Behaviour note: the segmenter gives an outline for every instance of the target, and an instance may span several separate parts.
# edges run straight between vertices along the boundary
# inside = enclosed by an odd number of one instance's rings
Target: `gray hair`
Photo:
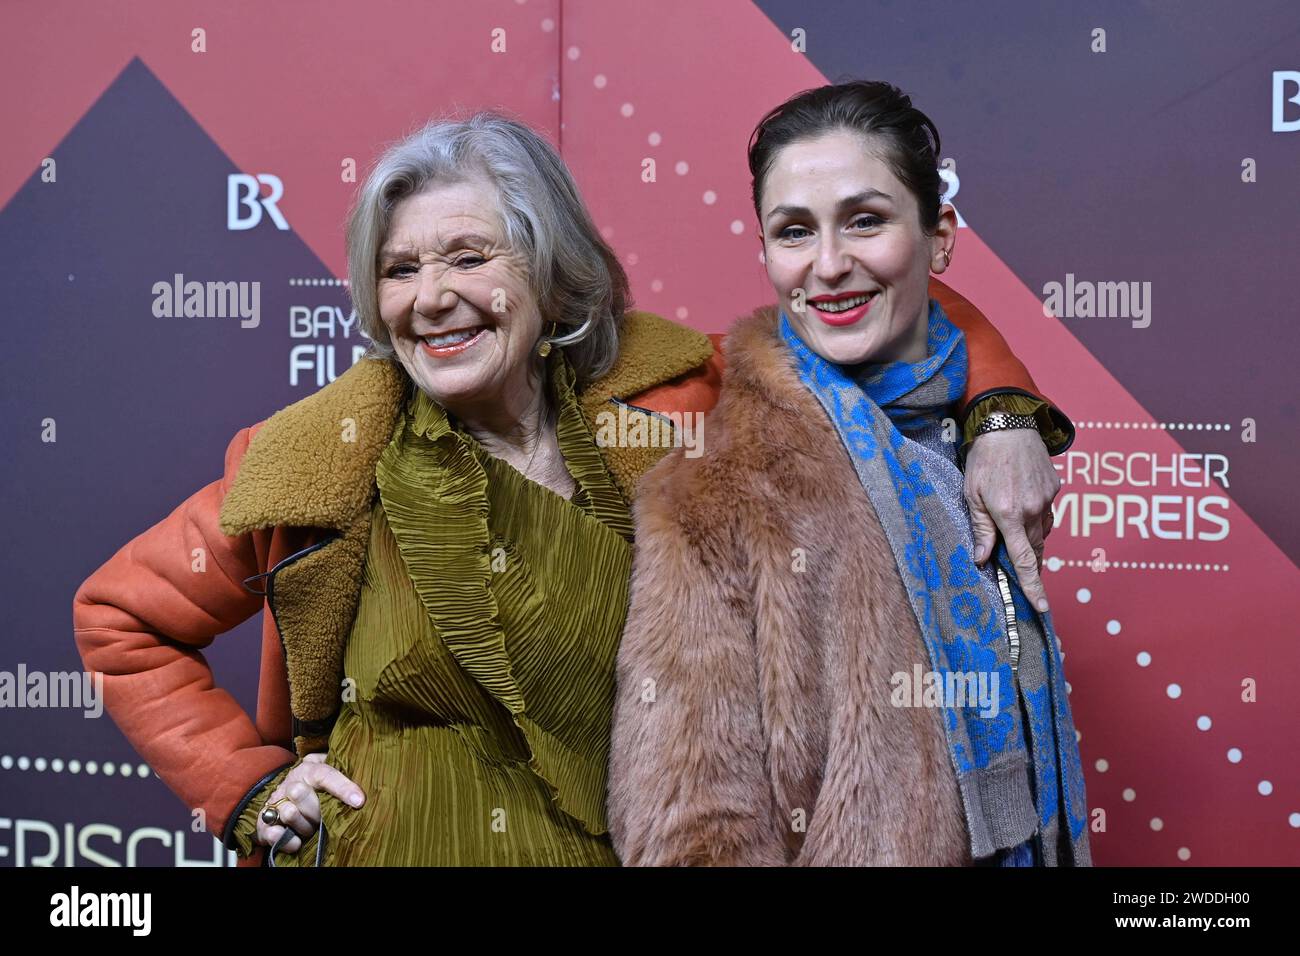
[[[457,183],[483,173],[495,187],[508,243],[527,262],[530,284],[544,322],[555,322],[562,332],[548,341],[563,346],[580,382],[587,382],[606,373],[617,358],[622,316],[631,305],[627,276],[617,258],[601,237],[581,199],[571,174],[551,144],[524,124],[494,112],[478,112],[467,119],[434,121],[388,148],[378,160],[362,185],[349,215],[346,233],[350,290],[362,331],[372,340],[370,355],[391,360],[394,354],[388,331],[379,314],[377,291],[378,256],[397,204],[431,184]]]

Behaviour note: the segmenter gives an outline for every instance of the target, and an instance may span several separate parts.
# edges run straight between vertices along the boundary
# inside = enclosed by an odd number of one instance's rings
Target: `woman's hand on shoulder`
[[[326,763],[327,755],[323,753],[313,753],[304,757],[300,763],[293,767],[283,781],[269,796],[264,806],[275,804],[281,823],[268,826],[259,813],[256,831],[256,843],[272,847],[287,829],[293,831],[294,836],[278,849],[282,852],[295,854],[320,826],[321,812],[317,791],[328,792],[350,806],[358,808],[364,804],[365,796],[362,789],[337,769]]]
[[[1053,526],[1052,503],[1060,488],[1060,480],[1039,432],[1032,429],[1009,429],[989,432],[976,437],[967,455],[965,475],[965,496],[970,509],[975,539],[975,562],[982,564],[992,555],[999,531],[1017,571],[1020,585],[1026,596],[1041,612],[1049,609],[1040,573],[1045,540]]]

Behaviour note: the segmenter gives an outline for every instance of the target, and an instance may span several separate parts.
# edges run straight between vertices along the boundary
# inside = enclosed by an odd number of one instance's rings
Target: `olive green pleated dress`
[[[330,737],[329,761],[364,789],[368,802],[357,810],[322,792],[322,816],[328,831],[325,865],[618,865],[606,831],[605,796],[615,657],[626,616],[633,527],[628,511],[604,465],[574,395],[572,370],[559,349],[549,359],[552,394],[559,407],[558,442],[579,490],[567,501],[488,454],[418,389],[408,402],[377,468],[378,489],[358,611],[345,654],[345,676],[355,682]],[[277,854],[277,865],[312,865],[316,849],[315,836],[295,855]]]

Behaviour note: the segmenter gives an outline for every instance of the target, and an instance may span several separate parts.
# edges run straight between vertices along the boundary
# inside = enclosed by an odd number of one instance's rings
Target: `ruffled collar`
[[[557,804],[595,833],[604,832],[603,767],[591,767],[589,788],[573,785],[540,755],[547,753],[546,732],[525,715],[525,701],[510,660],[496,598],[492,590],[487,451],[421,390],[413,388],[395,425],[392,440],[377,460],[376,479],[383,507],[415,589],[443,643],[464,671],[505,707],[530,743],[533,767],[556,791]],[[574,387],[573,371],[560,349],[548,359],[547,376],[558,410],[558,442],[579,489],[571,503],[618,534],[630,546],[634,532],[630,514],[609,474],[580,409]]]
[[[595,439],[583,414],[577,393],[575,373],[563,350],[555,349],[547,359],[546,376],[552,407],[558,408],[557,439],[567,467],[578,488],[571,502],[625,538],[629,543],[633,540],[634,528],[627,506],[612,479],[595,443]],[[444,440],[463,443],[480,462],[488,453],[478,441],[458,424],[454,417],[421,390],[412,385],[409,390],[404,409],[395,426],[395,438],[404,428],[438,446]],[[454,456],[446,459],[449,466]]]

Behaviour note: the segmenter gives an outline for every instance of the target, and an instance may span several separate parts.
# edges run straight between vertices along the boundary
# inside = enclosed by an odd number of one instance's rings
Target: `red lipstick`
[[[869,293],[856,291],[830,296],[820,296],[808,301],[819,319],[830,326],[841,327],[851,325],[861,320],[871,310],[879,296],[879,291]],[[859,298],[864,295],[871,296],[866,302],[845,311],[831,312],[820,309],[818,304],[839,302],[849,299]]]

